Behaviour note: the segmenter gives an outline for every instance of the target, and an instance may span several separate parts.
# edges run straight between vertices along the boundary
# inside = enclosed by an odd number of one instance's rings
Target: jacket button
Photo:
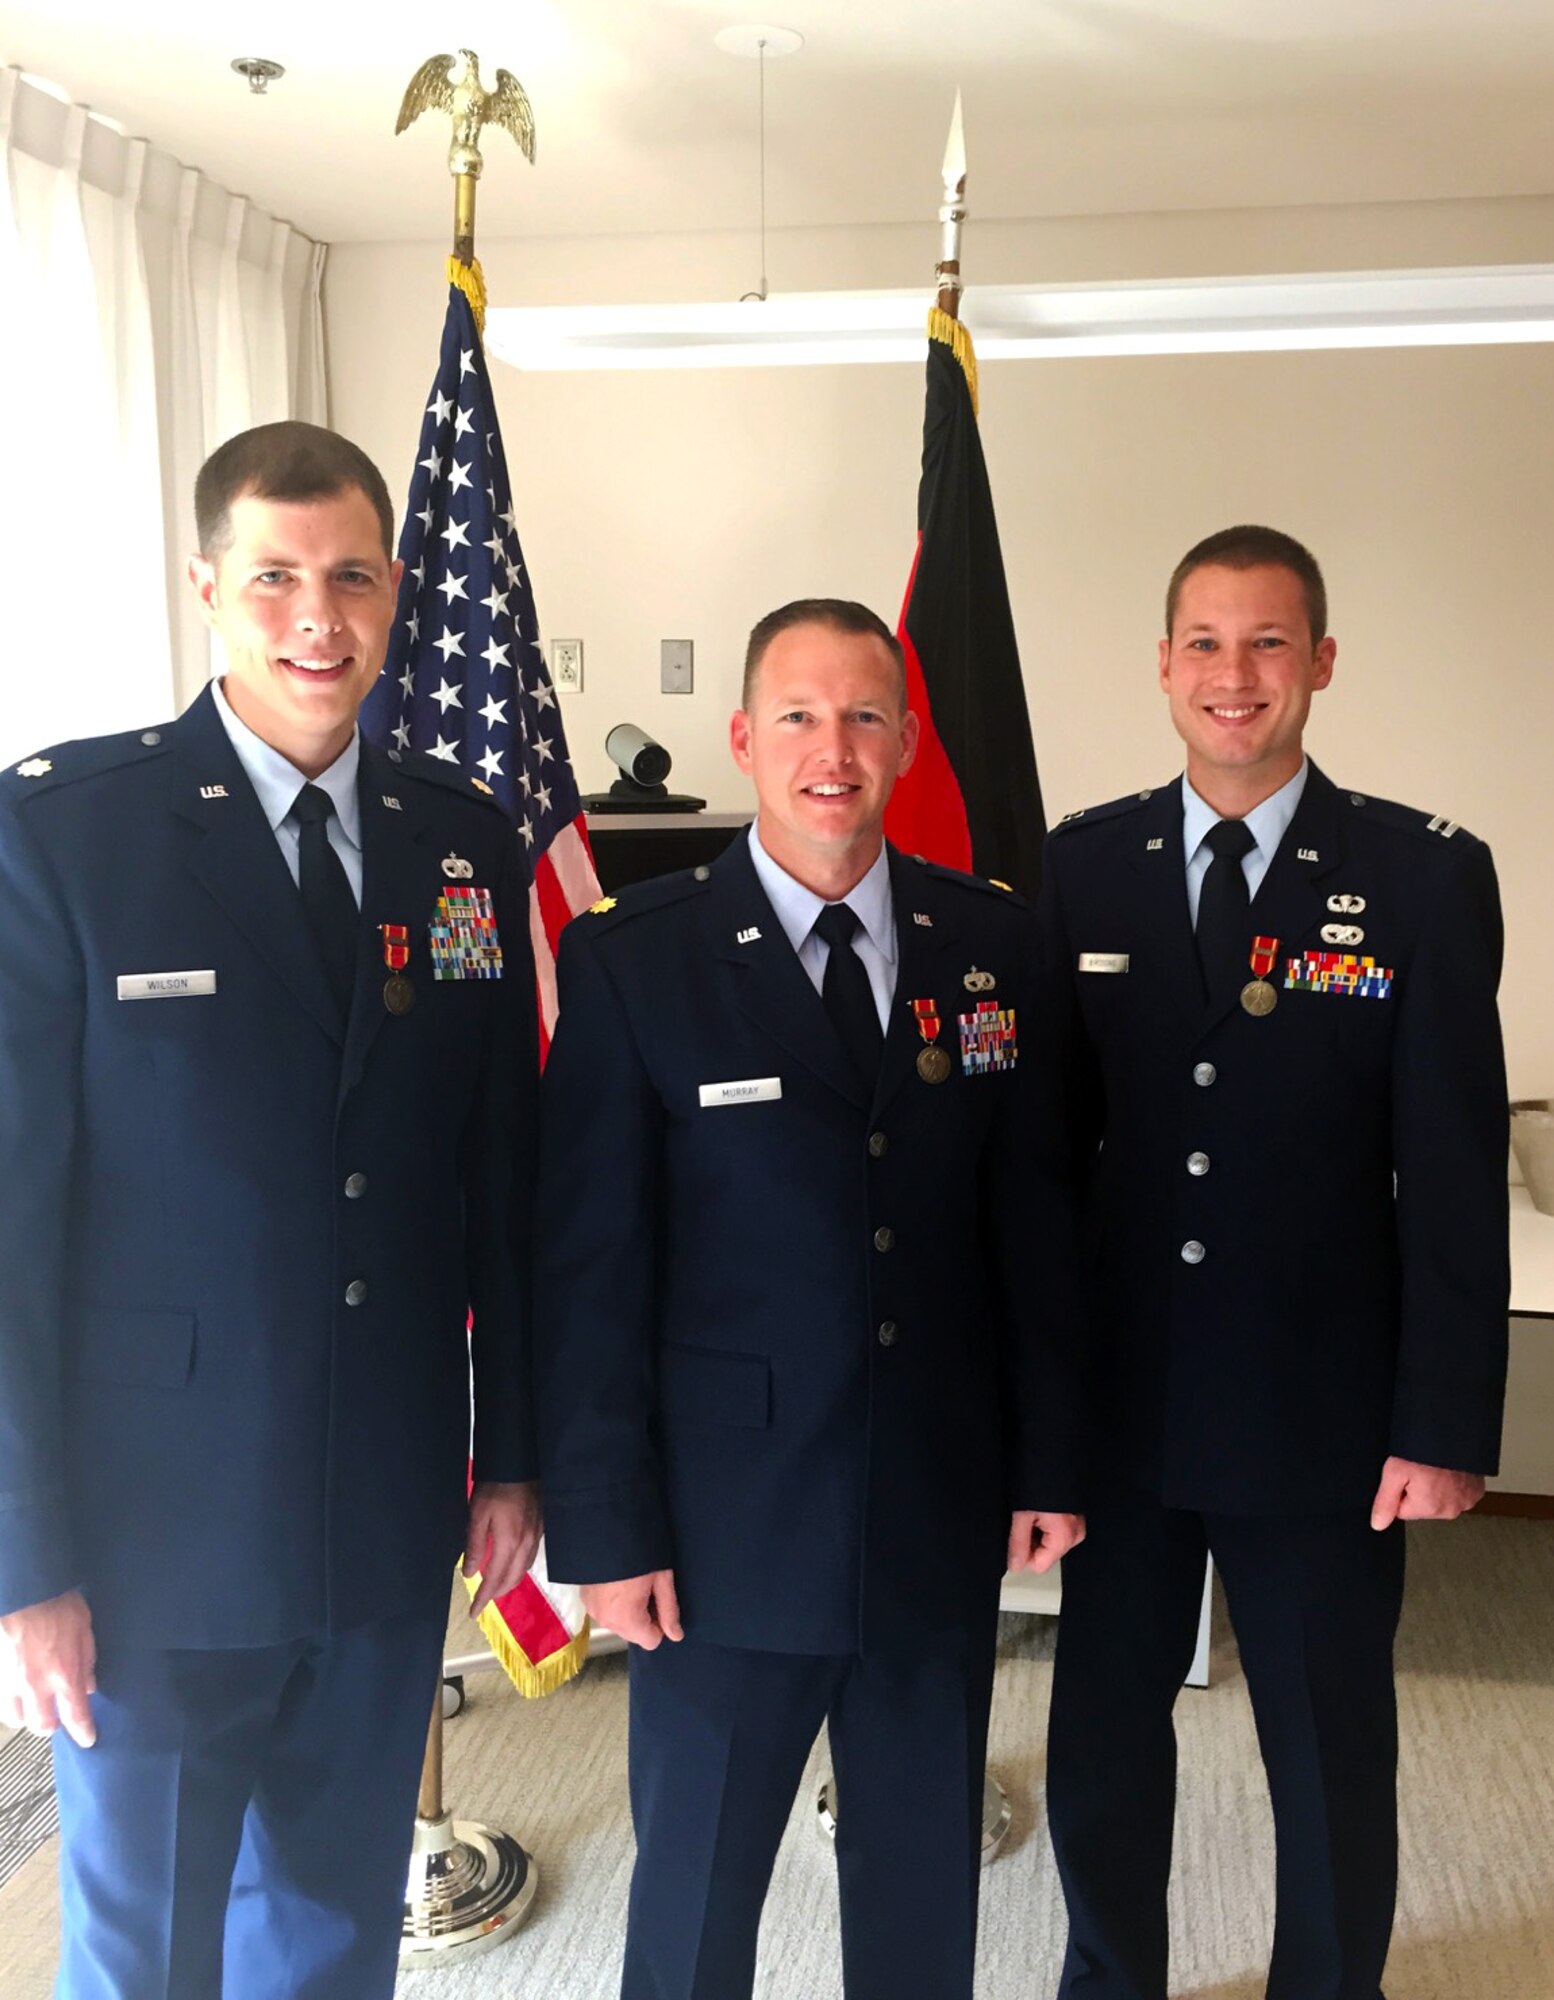
[[[1197,1240],[1189,1240],[1181,1246],[1180,1255],[1183,1261],[1191,1265],[1196,1265],[1202,1262],[1206,1255],[1205,1245]]]
[[[352,1172],[344,1182],[344,1193],[347,1198],[354,1199],[360,1198],[366,1192],[367,1182],[366,1176],[360,1172]]]
[[[888,1144],[886,1135],[882,1132],[877,1132],[870,1134],[867,1144],[870,1156],[877,1159],[883,1156],[887,1152]]]
[[[1200,1087],[1206,1088],[1211,1086],[1217,1081],[1217,1068],[1212,1062],[1200,1062],[1193,1068],[1193,1081]]]
[[[156,747],[162,740],[160,731],[154,730],[148,730],[143,732],[140,738],[141,743],[148,747]]]
[[[891,1347],[896,1343],[898,1332],[897,1324],[889,1319],[880,1324],[877,1333],[879,1344],[885,1347]]]
[[[1202,1177],[1208,1173],[1210,1166],[1209,1155],[1200,1151],[1196,1151],[1188,1155],[1186,1163],[1189,1174],[1195,1177]]]
[[[347,1287],[344,1295],[346,1303],[351,1306],[357,1306],[366,1301],[368,1293],[368,1286],[365,1280],[357,1279],[350,1282]]]
[[[884,1225],[875,1230],[873,1240],[876,1251],[885,1252],[893,1248],[895,1241],[895,1234],[892,1228]]]

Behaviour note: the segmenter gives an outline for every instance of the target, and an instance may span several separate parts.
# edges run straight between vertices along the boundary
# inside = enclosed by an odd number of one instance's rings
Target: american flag
[[[547,675],[535,603],[516,527],[511,487],[480,335],[465,293],[451,284],[439,366],[421,429],[419,453],[398,548],[404,568],[387,662],[360,715],[368,739],[426,753],[460,767],[488,787],[513,820],[530,870],[530,921],[544,1046],[556,1019],[555,950],[562,927],[600,897],[556,697]],[[584,1617],[577,1591],[548,1582],[541,1559],[532,1575],[482,1613],[482,1630],[514,1682],[526,1695],[548,1692],[575,1672],[585,1654]]]
[[[535,602],[516,527],[512,494],[484,353],[469,301],[451,285],[439,367],[421,429],[418,458],[398,546],[404,570],[387,662],[361,713],[362,730],[373,741],[418,750],[461,767],[488,786],[516,824],[530,868],[530,926],[539,987],[543,1037],[547,1042],[556,1017],[555,948],[562,927],[600,897],[555,693],[548,679]]]

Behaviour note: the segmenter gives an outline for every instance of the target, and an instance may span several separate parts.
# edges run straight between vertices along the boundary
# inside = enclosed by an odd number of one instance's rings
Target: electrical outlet
[[[666,639],[661,641],[661,692],[667,694],[690,694],[693,690],[693,642],[689,640],[674,640]]]
[[[558,691],[579,692],[583,691],[583,642],[579,639],[555,639],[551,641],[550,652],[553,685]]]

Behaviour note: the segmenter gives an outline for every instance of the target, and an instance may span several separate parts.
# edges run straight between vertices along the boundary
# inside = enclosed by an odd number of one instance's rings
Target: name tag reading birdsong
[[[1126,953],[1092,952],[1081,952],[1078,957],[1078,971],[1082,973],[1111,974],[1125,974],[1129,971],[1130,955]]]
[[[116,976],[117,998],[121,1001],[211,995],[217,991],[215,969],[204,969]]]
[[[701,1109],[778,1100],[782,1095],[782,1081],[780,1077],[765,1078],[704,1084],[699,1086],[699,1101]]]

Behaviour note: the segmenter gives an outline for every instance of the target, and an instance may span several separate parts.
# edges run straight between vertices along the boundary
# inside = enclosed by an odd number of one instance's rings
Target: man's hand
[[[1038,1574],[1050,1570],[1061,1558],[1084,1540],[1086,1531],[1084,1516],[1077,1514],[1017,1510],[1012,1517],[1007,1556],[1007,1567],[1011,1572],[1027,1568]]]
[[[61,1725],[78,1745],[89,1749],[97,1738],[88,1698],[96,1689],[96,1652],[90,1610],[80,1591],[71,1591],[0,1617],[0,1724],[11,1727],[24,1726],[40,1736],[51,1736]]]
[[[539,1483],[477,1482],[471,1494],[463,1572],[466,1578],[480,1574],[481,1586],[471,1605],[471,1617],[477,1617],[489,1603],[513,1589],[530,1569],[543,1531]]]
[[[584,1607],[590,1617],[629,1642],[654,1651],[665,1637],[677,1643],[683,1637],[673,1571],[666,1569],[633,1578],[581,1587]]]
[[[1399,1520],[1454,1520],[1477,1505],[1487,1488],[1482,1476],[1422,1464],[1392,1456],[1386,1461],[1371,1513],[1371,1527],[1380,1532]]]

